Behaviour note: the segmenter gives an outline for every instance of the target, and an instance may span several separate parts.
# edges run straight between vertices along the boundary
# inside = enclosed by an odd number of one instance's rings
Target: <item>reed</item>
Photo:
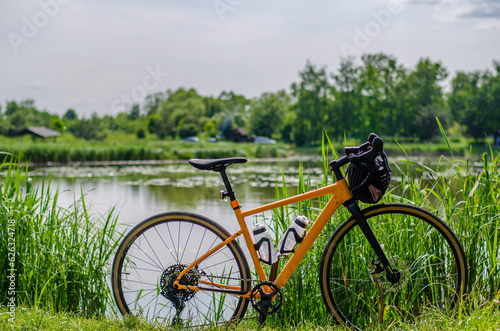
[[[0,141],[2,150],[18,156],[22,159],[36,165],[43,165],[47,163],[53,163],[64,164],[74,162],[86,162],[97,161],[101,162],[112,161],[170,160],[175,159],[206,158],[217,158],[237,155],[255,158],[284,157],[287,153],[288,146],[281,144],[275,145],[247,144],[228,142],[221,142],[213,143],[209,142],[191,143],[175,141],[146,140],[128,141],[122,141],[86,142],[82,141],[40,142],[8,140]]]
[[[480,160],[458,160],[441,157],[436,167],[430,167],[421,162],[411,161],[409,157],[397,159],[389,157],[396,179],[393,183],[389,192],[382,202],[403,202],[422,207],[438,215],[451,227],[462,243],[468,260],[469,271],[468,288],[469,294],[463,309],[469,311],[498,299],[500,292],[499,264],[500,260],[500,175],[498,170],[500,165],[499,155],[490,150],[488,154],[484,153]],[[269,319],[277,326],[296,326],[305,321],[322,325],[328,324],[328,315],[322,300],[318,283],[318,269],[324,246],[336,227],[344,220],[350,216],[345,208],[340,208],[334,216],[287,284],[283,289],[285,300],[283,307],[277,315]],[[270,226],[275,235],[275,245],[293,218],[300,214],[308,216],[313,221],[327,202],[326,197],[313,201],[282,208],[274,211]],[[323,165],[322,186],[331,183],[333,177],[328,168],[329,159],[339,158],[330,141],[326,139],[327,143],[322,145]],[[301,167],[298,174],[300,181],[297,192],[290,192],[283,180],[282,188],[276,189],[276,198],[281,199],[291,195],[313,189],[310,180]]]
[[[21,167],[18,161],[12,156],[7,156],[1,165],[4,172],[3,182],[0,186],[0,265],[7,266],[8,251],[13,249],[7,242],[9,226],[14,224],[15,234],[15,251],[16,303],[20,305],[58,312],[73,312],[88,316],[103,315],[106,310],[111,296],[107,282],[109,261],[116,249],[120,238],[116,233],[117,218],[112,210],[105,216],[96,216],[91,213],[83,197],[66,210],[57,206],[59,191],[51,187],[50,179],[42,182],[40,186],[32,187],[28,174],[28,169]],[[8,299],[8,281],[6,277],[12,272],[4,267],[0,272],[0,303],[5,304]]]

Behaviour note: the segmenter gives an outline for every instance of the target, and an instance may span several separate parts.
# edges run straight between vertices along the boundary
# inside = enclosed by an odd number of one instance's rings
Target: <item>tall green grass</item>
[[[422,207],[436,214],[444,220],[456,234],[463,246],[468,260],[469,272],[468,285],[469,297],[467,309],[480,306],[500,296],[500,210],[500,191],[499,156],[492,151],[488,154],[484,154],[480,160],[457,160],[441,157],[437,166],[432,168],[422,163],[412,161],[408,158],[389,158],[397,178],[382,202],[402,202]],[[299,267],[283,289],[285,300],[283,307],[277,315],[269,319],[277,325],[298,325],[304,321],[317,322],[325,321],[329,318],[322,300],[318,282],[318,272],[321,256],[326,243],[338,225],[350,216],[346,209],[341,207],[326,227]],[[274,233],[276,244],[294,216],[301,214],[308,216],[313,221],[327,202],[328,196],[275,210],[270,224]],[[301,169],[298,174],[300,183],[296,192],[290,192],[285,183],[276,192],[277,200],[313,189],[310,178]],[[330,141],[322,146],[324,172],[321,179],[321,185],[328,185],[334,180],[328,168],[329,159],[338,157]]]
[[[93,216],[83,197],[66,210],[57,206],[59,191],[51,187],[49,179],[37,187],[31,187],[27,168],[23,168],[14,157],[6,156],[0,166],[4,173],[0,187],[0,265],[5,266],[0,271],[0,304],[7,304],[9,280],[5,277],[11,273],[7,260],[9,247],[7,241],[9,224],[15,224],[15,249],[16,303],[21,305],[58,312],[75,312],[87,316],[101,315],[105,313],[111,296],[107,282],[109,261],[118,244],[118,237],[116,231],[117,219],[111,210],[106,216]]]
[[[284,295],[284,303],[279,313],[267,319],[279,326],[301,326],[304,322],[316,325],[328,325],[330,320],[322,299],[319,286],[319,265],[324,247],[338,225],[350,216],[346,208],[339,208],[331,222],[327,223],[324,229],[301,263],[282,290]],[[274,240],[276,245],[282,235],[297,215],[305,215],[310,221],[314,221],[327,203],[330,197],[324,196],[317,199],[309,200],[274,210],[271,222],[272,229],[275,234]],[[300,165],[298,174],[299,182],[296,191],[289,191],[283,175],[282,187],[276,189],[276,200],[281,199],[314,189],[310,176],[304,172],[304,167]],[[322,145],[323,173],[317,187],[329,185],[335,181],[333,175],[329,170],[328,163],[333,158],[339,158],[330,140]],[[282,268],[287,260],[279,262]]]

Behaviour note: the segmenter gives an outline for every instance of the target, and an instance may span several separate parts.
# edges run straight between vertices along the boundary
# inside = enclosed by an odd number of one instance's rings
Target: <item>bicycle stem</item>
[[[356,220],[358,225],[362,231],[375,253],[379,259],[382,265],[382,269],[386,270],[387,274],[386,276],[387,280],[393,284],[397,283],[400,279],[400,275],[399,271],[392,268],[388,259],[374,234],[365,217],[364,217],[358,204],[354,198],[345,202],[344,205],[346,207]]]

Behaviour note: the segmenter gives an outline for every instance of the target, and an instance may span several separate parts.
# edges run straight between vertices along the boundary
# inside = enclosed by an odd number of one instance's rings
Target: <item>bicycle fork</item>
[[[400,281],[401,277],[400,272],[392,267],[387,257],[368,223],[365,217],[364,217],[358,204],[355,200],[350,200],[344,204],[356,220],[358,225],[367,239],[379,260],[380,263],[375,265],[375,269],[373,272],[374,274],[386,271],[386,278],[390,283],[395,284]]]

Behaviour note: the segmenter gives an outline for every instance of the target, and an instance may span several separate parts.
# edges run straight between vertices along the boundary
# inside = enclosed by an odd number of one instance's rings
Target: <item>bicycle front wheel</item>
[[[143,317],[151,322],[165,326],[172,325],[185,327],[192,326],[208,325],[237,320],[243,317],[248,305],[248,300],[237,296],[215,291],[178,290],[172,286],[180,272],[197,259],[230,236],[226,230],[211,220],[199,215],[188,213],[164,213],[152,217],[135,226],[122,241],[114,260],[112,270],[112,285],[113,293],[119,309],[123,315],[130,314]],[[250,287],[250,273],[247,261],[237,242],[233,241],[204,260],[196,267],[192,269],[182,277],[181,284],[196,286],[217,290],[231,288],[247,291]]]
[[[466,259],[461,245],[450,228],[434,215],[420,208],[404,204],[383,204],[370,207],[362,211],[392,266],[400,272],[401,280],[394,284],[388,281],[375,254],[353,216],[345,221],[332,236],[324,250],[320,266],[320,286],[324,302],[337,321],[361,329],[378,326],[387,326],[398,321],[411,322],[427,308],[436,308],[446,311],[451,311],[457,301],[466,291],[467,273]]]

